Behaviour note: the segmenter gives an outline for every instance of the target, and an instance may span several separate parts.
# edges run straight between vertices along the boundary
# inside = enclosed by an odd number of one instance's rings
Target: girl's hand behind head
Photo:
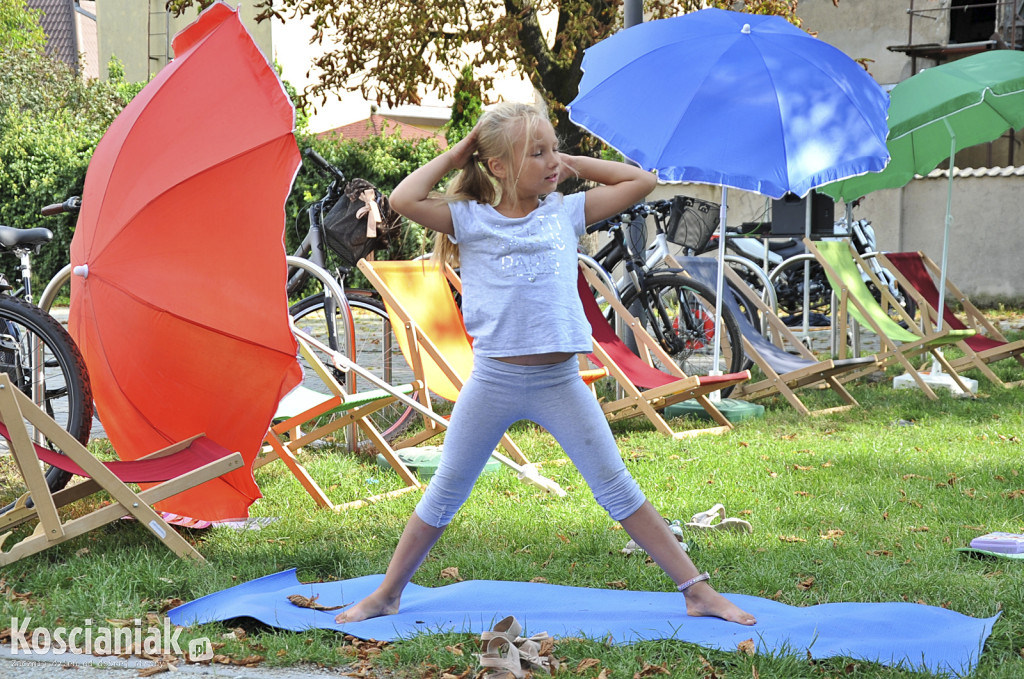
[[[559,170],[558,183],[560,184],[567,179],[578,177],[579,173],[575,167],[574,160],[575,162],[576,157],[563,153],[559,153],[561,164]]]
[[[477,129],[473,128],[465,137],[450,148],[448,152],[451,156],[453,166],[460,169],[464,168],[473,161],[473,155],[477,150]]]

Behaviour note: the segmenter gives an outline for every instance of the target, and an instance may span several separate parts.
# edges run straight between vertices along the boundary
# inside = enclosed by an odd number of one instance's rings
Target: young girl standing
[[[656,186],[655,176],[626,164],[561,154],[553,127],[542,108],[518,104],[504,104],[483,114],[472,132],[449,150],[406,177],[391,194],[390,206],[411,220],[447,236],[442,240],[457,243],[463,288],[463,313],[467,331],[474,339],[474,367],[453,409],[438,469],[409,520],[378,590],[335,617],[340,624],[398,612],[402,591],[466,498],[503,433],[516,421],[527,418],[548,430],[565,450],[590,487],[596,499],[673,580],[684,595],[689,616],[713,616],[752,626],[756,619],[716,592],[694,565],[626,469],[609,426],[597,400],[579,377],[577,354],[591,352],[591,331],[577,293],[577,242],[588,224],[604,219],[643,199]],[[563,196],[554,190],[569,175],[600,184],[593,190]],[[461,170],[445,197],[434,194],[433,188],[452,170]]]

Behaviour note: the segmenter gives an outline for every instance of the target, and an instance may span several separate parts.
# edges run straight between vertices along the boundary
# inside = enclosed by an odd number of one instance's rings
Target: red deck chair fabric
[[[578,289],[585,314],[592,327],[594,351],[589,357],[591,361],[606,368],[626,394],[625,398],[601,404],[610,420],[645,415],[660,432],[679,438],[702,433],[722,433],[732,428],[731,424],[707,397],[711,393],[749,379],[749,371],[718,376],[687,376],[647,333],[637,327],[633,335],[672,372],[667,372],[651,364],[636,354],[617,336],[597,302],[592,287],[613,306],[616,314],[624,318],[631,318],[627,309],[621,305],[593,273],[581,267],[578,279]],[[710,428],[678,432],[671,428],[658,411],[665,406],[695,398],[718,426]]]

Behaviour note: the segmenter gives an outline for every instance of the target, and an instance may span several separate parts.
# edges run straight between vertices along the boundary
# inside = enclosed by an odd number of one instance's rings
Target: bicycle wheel
[[[383,303],[369,295],[349,294],[347,298],[353,317],[356,344],[355,355],[357,363],[390,384],[397,385],[406,384],[413,380],[413,370],[406,362],[402,354]],[[298,327],[328,345],[337,348],[337,342],[330,342],[323,294],[317,294],[304,298],[290,307],[290,312]],[[405,431],[415,418],[416,413],[412,408],[400,403],[394,403],[373,413],[370,417],[385,439],[389,441],[396,438]],[[347,376],[337,375],[338,379],[348,388],[356,390],[375,388],[371,385],[356,383],[353,388],[347,381]],[[304,370],[309,388],[316,389],[318,378],[309,370]],[[363,446],[362,442],[355,442],[357,447]]]
[[[66,431],[83,443],[87,443],[92,423],[93,407],[90,384],[84,361],[75,343],[60,323],[40,309],[20,299],[4,295],[0,297],[0,371],[6,373],[17,388],[30,397]],[[51,467],[45,472],[48,485],[52,492],[64,488],[72,475],[55,467]],[[30,425],[29,431],[35,441],[50,447],[56,447]],[[0,453],[8,453],[6,440],[0,439]],[[9,510],[10,504],[0,512]]]
[[[832,289],[820,265],[815,260],[791,259],[781,265],[771,273],[771,279],[774,284],[778,300],[780,315],[786,324],[792,326],[801,325],[804,306],[805,274],[804,262],[809,262],[810,269],[809,300],[809,326],[829,325],[830,310]]]
[[[652,273],[646,277],[647,300],[641,300],[636,289],[632,287],[624,293],[622,301],[627,308],[641,308],[638,319],[687,375],[708,375],[713,369],[714,358],[715,314],[715,295],[709,288],[683,275],[666,271]],[[719,367],[725,373],[741,371],[744,361],[740,331],[734,317],[727,308],[722,308]],[[721,395],[726,396],[732,389],[725,389]]]

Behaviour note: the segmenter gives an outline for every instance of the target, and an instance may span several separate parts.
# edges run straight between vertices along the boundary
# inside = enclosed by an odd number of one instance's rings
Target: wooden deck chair
[[[601,405],[610,421],[644,415],[660,432],[678,439],[707,433],[720,434],[734,427],[707,396],[713,392],[740,383],[750,378],[749,371],[716,376],[687,376],[663,349],[589,267],[581,265],[578,288],[586,316],[591,325],[594,344],[592,359],[607,370],[623,391],[624,397]],[[675,432],[659,412],[663,407],[694,398],[719,426]],[[616,314],[626,322],[636,339],[640,355],[635,354],[617,335],[598,304],[594,293],[611,304]],[[655,366],[655,358],[664,368]]]
[[[407,467],[368,416],[399,399],[401,394],[409,394],[422,386],[416,383],[396,386],[389,391],[380,388],[356,394],[348,394],[337,380],[333,371],[324,364],[317,351],[334,353],[312,337],[293,326],[300,353],[330,393],[324,394],[300,385],[282,401],[298,401],[297,412],[276,418],[264,439],[270,450],[256,459],[254,469],[278,459],[284,463],[319,507],[337,511],[352,509],[423,488],[416,475]],[[351,425],[357,426],[398,475],[405,485],[389,492],[340,504],[333,503],[320,486],[296,457],[302,447]],[[303,432],[303,428],[327,414],[334,414],[333,419]]]
[[[436,261],[423,259],[412,261],[359,261],[358,266],[383,299],[402,352],[421,388],[416,392],[424,419],[424,430],[405,439],[395,446],[400,449],[418,444],[438,434],[444,427],[444,420],[434,413],[430,394],[454,402],[472,369],[473,359],[471,339],[466,332],[460,311],[455,301],[453,290],[461,291],[461,281],[451,268]],[[521,479],[551,491],[557,484],[536,474],[536,470],[506,432],[500,443],[508,457],[494,453],[495,458],[518,472]],[[604,375],[604,371],[591,371],[581,376],[585,379],[594,379]]]
[[[992,371],[989,364],[1011,358],[1024,367],[1024,340],[1009,342],[956,285],[946,278],[947,299],[955,299],[960,303],[966,320],[966,324],[945,304],[943,311],[943,324],[953,329],[973,329],[978,333],[959,342],[957,346],[964,352],[964,356],[950,360],[950,364],[957,370],[976,368],[992,383],[1005,388],[1021,386],[1024,380],[1005,382]],[[938,319],[939,290],[934,280],[941,279],[941,270],[935,262],[921,252],[903,252],[878,255],[884,266],[894,273],[903,289],[912,295],[921,310],[924,327],[935,327]]]
[[[840,358],[845,358],[848,317],[875,333],[881,343],[877,358],[883,366],[898,362],[932,401],[939,398],[908,359],[928,352],[933,359],[953,380],[964,394],[974,395],[942,354],[941,348],[959,341],[974,334],[973,330],[945,330],[941,333],[929,332],[917,332],[913,319],[906,315],[888,290],[887,286],[878,281],[847,241],[814,241],[805,237],[804,244],[821,265],[839,301],[839,307],[835,316],[839,323]],[[865,270],[877,289],[881,291],[884,303],[906,322],[906,328],[892,318],[886,310],[872,295],[861,276]],[[861,374],[856,371],[846,379],[851,379]]]
[[[242,454],[227,450],[202,435],[192,438],[133,461],[101,462],[11,383],[7,375],[0,372],[0,434],[10,442],[10,451],[27,489],[10,510],[0,516],[0,547],[9,537],[12,529],[29,521],[38,521],[34,532],[0,554],[0,565],[6,565],[130,515],[137,520],[178,556],[204,560],[198,551],[171,527],[151,505],[243,466]],[[77,518],[62,518],[57,510],[100,491],[108,493],[113,501]],[[53,493],[47,487],[41,463],[58,467],[86,480]],[[26,425],[26,420],[58,447],[61,453],[33,443]],[[134,492],[127,483],[158,483],[144,491]]]
[[[802,415],[818,415],[844,411],[860,405],[836,377],[849,371],[878,366],[875,356],[819,360],[760,298],[729,266],[724,268],[727,281],[732,284],[724,287],[723,302],[733,314],[740,328],[745,353],[764,373],[765,379],[754,382],[748,381],[737,386],[732,395],[740,398],[757,399],[776,394],[783,396]],[[687,257],[675,260],[685,274],[715,290],[719,268],[717,259],[703,257]],[[829,387],[842,399],[845,405],[811,411],[798,397],[794,390],[810,386]],[[775,342],[771,341],[752,325],[736,298],[741,295],[744,306],[756,308],[762,318],[766,318]]]

